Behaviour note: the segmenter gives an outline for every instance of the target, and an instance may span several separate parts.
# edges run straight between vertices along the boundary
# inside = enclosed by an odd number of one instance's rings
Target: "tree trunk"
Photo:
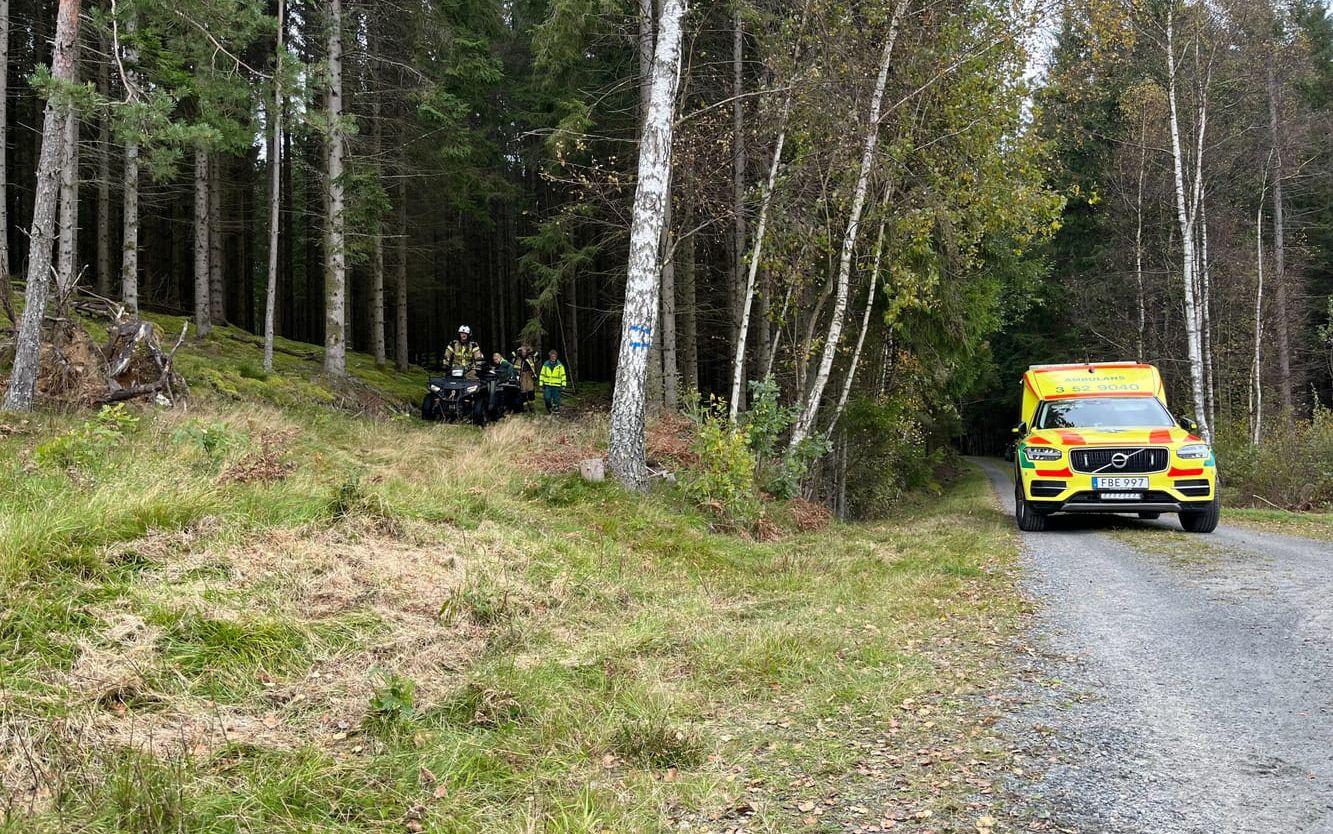
[[[677,350],[676,266],[676,237],[674,231],[669,231],[668,261],[662,271],[661,288],[661,323],[663,408],[668,414],[679,410],[679,375]]]
[[[1188,198],[1184,169],[1185,162],[1181,144],[1177,97],[1177,65],[1174,50],[1174,9],[1167,8],[1167,56],[1169,117],[1178,223],[1181,237],[1183,282],[1185,294],[1185,321],[1193,403],[1205,440],[1211,440],[1211,430],[1206,421],[1207,417],[1204,387],[1204,373],[1198,309],[1195,296],[1198,268],[1195,234],[1195,214],[1202,162],[1203,139],[1206,127],[1206,105],[1201,102],[1198,111],[1198,148],[1194,162],[1194,179]]]
[[[680,69],[680,43],[684,0],[665,0],[658,26],[652,73],[649,107],[645,117],[639,149],[638,176],[632,222],[624,308],[610,426],[609,461],[612,472],[625,485],[636,490],[646,486],[645,387],[648,355],[651,349],[660,293],[660,248],[670,190],[674,107]]]
[[[328,55],[329,73],[328,105],[329,131],[327,146],[328,205],[328,237],[324,371],[335,376],[344,376],[346,372],[345,352],[346,348],[346,279],[343,170],[344,160],[342,117],[342,64],[343,54],[341,36],[342,0],[331,0],[328,7],[329,23]]]
[[[728,288],[728,316],[731,326],[732,344],[737,347],[739,370],[734,375],[729,414],[734,420],[744,394],[743,385],[745,370],[744,346],[747,335],[750,286],[742,303],[747,231],[745,207],[746,174],[747,166],[743,99],[744,87],[744,34],[740,0],[732,0],[732,98],[732,211],[733,215],[731,272]],[[751,276],[759,260],[751,256]],[[780,134],[779,143],[786,136],[784,131]]]
[[[123,171],[122,198],[123,230],[121,276],[121,299],[127,312],[131,315],[137,315],[139,309],[138,300],[139,210],[139,142],[132,136],[126,139]],[[126,46],[124,53],[126,97],[127,101],[133,101],[136,94],[136,81],[134,67],[138,60],[137,50]],[[134,18],[127,18],[124,23],[125,33],[132,34],[134,30]]]
[[[639,100],[638,123],[641,128],[649,112],[651,94],[652,74],[654,55],[654,0],[638,0],[638,42]]]
[[[24,308],[18,330],[10,382],[3,404],[5,411],[28,411],[32,407],[39,369],[42,328],[51,286],[50,272],[59,183],[59,167],[63,151],[62,106],[49,100],[45,106],[41,150],[37,167]],[[74,83],[76,74],[76,45],[80,0],[60,0],[51,69],[54,78],[65,83]]]
[[[57,305],[62,304],[74,287],[78,277],[79,167],[79,115],[73,104],[67,104],[64,111],[63,137],[62,142],[63,158],[61,166],[60,181],[59,235],[57,277]],[[76,64],[78,60],[76,43]]]
[[[1199,205],[1200,257],[1200,321],[1203,353],[1205,362],[1206,396],[1206,404],[1209,426],[1216,426],[1216,392],[1215,361],[1212,336],[1211,285],[1211,264],[1208,244],[1207,201],[1204,197]]]
[[[1146,141],[1147,114],[1145,104],[1140,112],[1140,128],[1139,157],[1135,211],[1136,224],[1135,233],[1135,266],[1138,314],[1136,346],[1136,359],[1143,363],[1145,355],[1146,311],[1144,274],[1143,269],[1143,197],[1147,150]]]
[[[879,71],[870,107],[862,149],[859,174],[854,193],[848,223],[841,250],[834,307],[819,366],[809,394],[789,440],[789,448],[794,449],[808,436],[815,426],[819,408],[840,340],[846,314],[851,267],[879,134],[882,103],[900,19],[907,4],[906,0],[901,0],[895,6],[883,49]]]
[[[282,90],[282,61],[284,49],[285,19],[285,0],[278,0],[274,79],[273,109],[270,115],[272,126],[272,143],[268,162],[270,178],[269,209],[269,231],[268,268],[265,294],[263,367],[267,372],[273,369],[273,351],[275,335],[275,317],[278,279],[281,215],[283,135],[285,108]]]
[[[111,219],[111,196],[110,192],[111,166],[111,118],[107,108],[102,108],[98,119],[97,157],[98,166],[97,185],[96,245],[97,281],[98,294],[108,298],[112,290]],[[102,95],[110,97],[110,58],[104,57],[99,64],[99,89]],[[104,38],[101,45],[106,49],[106,42]]]
[[[224,278],[224,240],[221,221],[222,181],[223,157],[211,156],[209,160],[208,202],[209,280],[209,308],[211,321],[215,324],[225,324],[227,320],[226,297]]]
[[[0,292],[4,293],[5,309],[9,307],[11,287],[11,272],[8,239],[9,227],[8,204],[7,149],[6,139],[9,135],[7,82],[9,61],[10,0],[0,0],[0,283]]]
[[[864,311],[860,330],[840,396],[829,424],[829,432],[835,428],[848,400],[854,382],[866,336],[869,329],[872,312],[876,298],[877,279],[880,268],[884,242],[886,221],[881,217],[878,229]]]
[[[682,383],[684,391],[689,395],[699,390],[698,363],[698,333],[695,235],[687,233],[680,242],[677,258],[680,264],[679,274],[680,279],[677,283],[679,299],[677,320],[679,325],[682,359],[680,363],[683,367]],[[687,229],[693,229],[692,213],[687,213],[682,226]]]
[[[385,334],[385,295],[384,222],[382,217],[375,222],[371,268],[370,304],[371,308],[370,324],[372,353],[377,367],[384,367],[387,360]],[[383,141],[380,98],[372,95],[373,148],[376,164],[382,170],[381,158]]]
[[[1262,382],[1261,347],[1263,335],[1263,320],[1262,316],[1264,284],[1263,219],[1263,202],[1265,189],[1261,188],[1259,205],[1256,211],[1256,258],[1257,280],[1254,309],[1253,348],[1253,356],[1251,368],[1251,442],[1258,446],[1261,436],[1263,387]]]
[[[408,349],[408,302],[407,279],[408,237],[408,224],[407,187],[406,178],[400,174],[399,193],[397,251],[398,256],[395,263],[396,329],[395,364],[399,371],[407,371],[409,363]]]
[[[745,354],[757,277],[761,259],[769,211],[786,137],[786,123],[791,101],[790,90],[785,96],[779,121],[780,127],[762,197],[753,250],[750,255],[747,279],[742,291],[740,322],[736,335],[732,371],[732,385],[729,406],[729,414],[731,421],[736,419],[743,395],[743,387],[746,370]]]
[[[1266,63],[1268,103],[1274,175],[1273,208],[1272,212],[1274,263],[1273,283],[1275,291],[1277,342],[1279,365],[1279,393],[1282,410],[1289,417],[1294,407],[1294,397],[1288,313],[1285,262],[1284,177],[1281,129],[1279,114],[1280,104],[1280,91],[1276,75],[1273,58],[1270,53]]]
[[[210,180],[208,151],[201,145],[195,148],[194,185],[194,311],[196,334],[200,339],[211,333],[212,317],[212,308],[210,300],[211,279],[209,261],[210,252],[209,229],[209,186]]]

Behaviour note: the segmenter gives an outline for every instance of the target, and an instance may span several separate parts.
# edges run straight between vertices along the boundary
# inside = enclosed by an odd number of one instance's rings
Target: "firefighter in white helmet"
[[[468,376],[475,378],[477,371],[483,360],[483,354],[481,349],[471,338],[471,328],[467,325],[461,325],[458,330],[457,339],[451,342],[444,353],[444,363],[447,367],[458,366],[464,367]]]

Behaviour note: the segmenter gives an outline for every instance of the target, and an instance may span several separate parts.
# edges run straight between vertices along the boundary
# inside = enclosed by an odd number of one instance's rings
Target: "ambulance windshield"
[[[1098,397],[1054,400],[1048,400],[1041,403],[1034,420],[1033,429],[1087,428],[1147,428],[1170,427],[1175,424],[1171,416],[1159,400],[1153,397]]]

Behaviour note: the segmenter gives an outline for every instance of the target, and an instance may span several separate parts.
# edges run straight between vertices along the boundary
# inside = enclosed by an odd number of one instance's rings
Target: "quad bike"
[[[422,419],[428,421],[462,422],[469,421],[479,426],[486,424],[488,413],[488,388],[485,380],[468,376],[468,367],[461,365],[446,367],[444,376],[433,376],[428,379],[428,391],[422,400],[421,413]]]

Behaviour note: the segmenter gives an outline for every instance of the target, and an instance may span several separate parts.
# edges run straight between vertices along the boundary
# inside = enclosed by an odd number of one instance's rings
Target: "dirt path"
[[[1333,833],[1333,544],[1221,526],[1214,536],[1180,535],[1173,515],[1156,522],[1058,515],[1048,533],[1024,534],[1028,589],[1039,602],[1035,668],[1010,727],[1016,745],[1042,761],[1043,777],[1018,787],[1036,806],[1050,808],[1056,819],[1083,832],[1180,832]],[[1006,463],[981,459],[1005,508],[1012,510],[1012,484]]]

